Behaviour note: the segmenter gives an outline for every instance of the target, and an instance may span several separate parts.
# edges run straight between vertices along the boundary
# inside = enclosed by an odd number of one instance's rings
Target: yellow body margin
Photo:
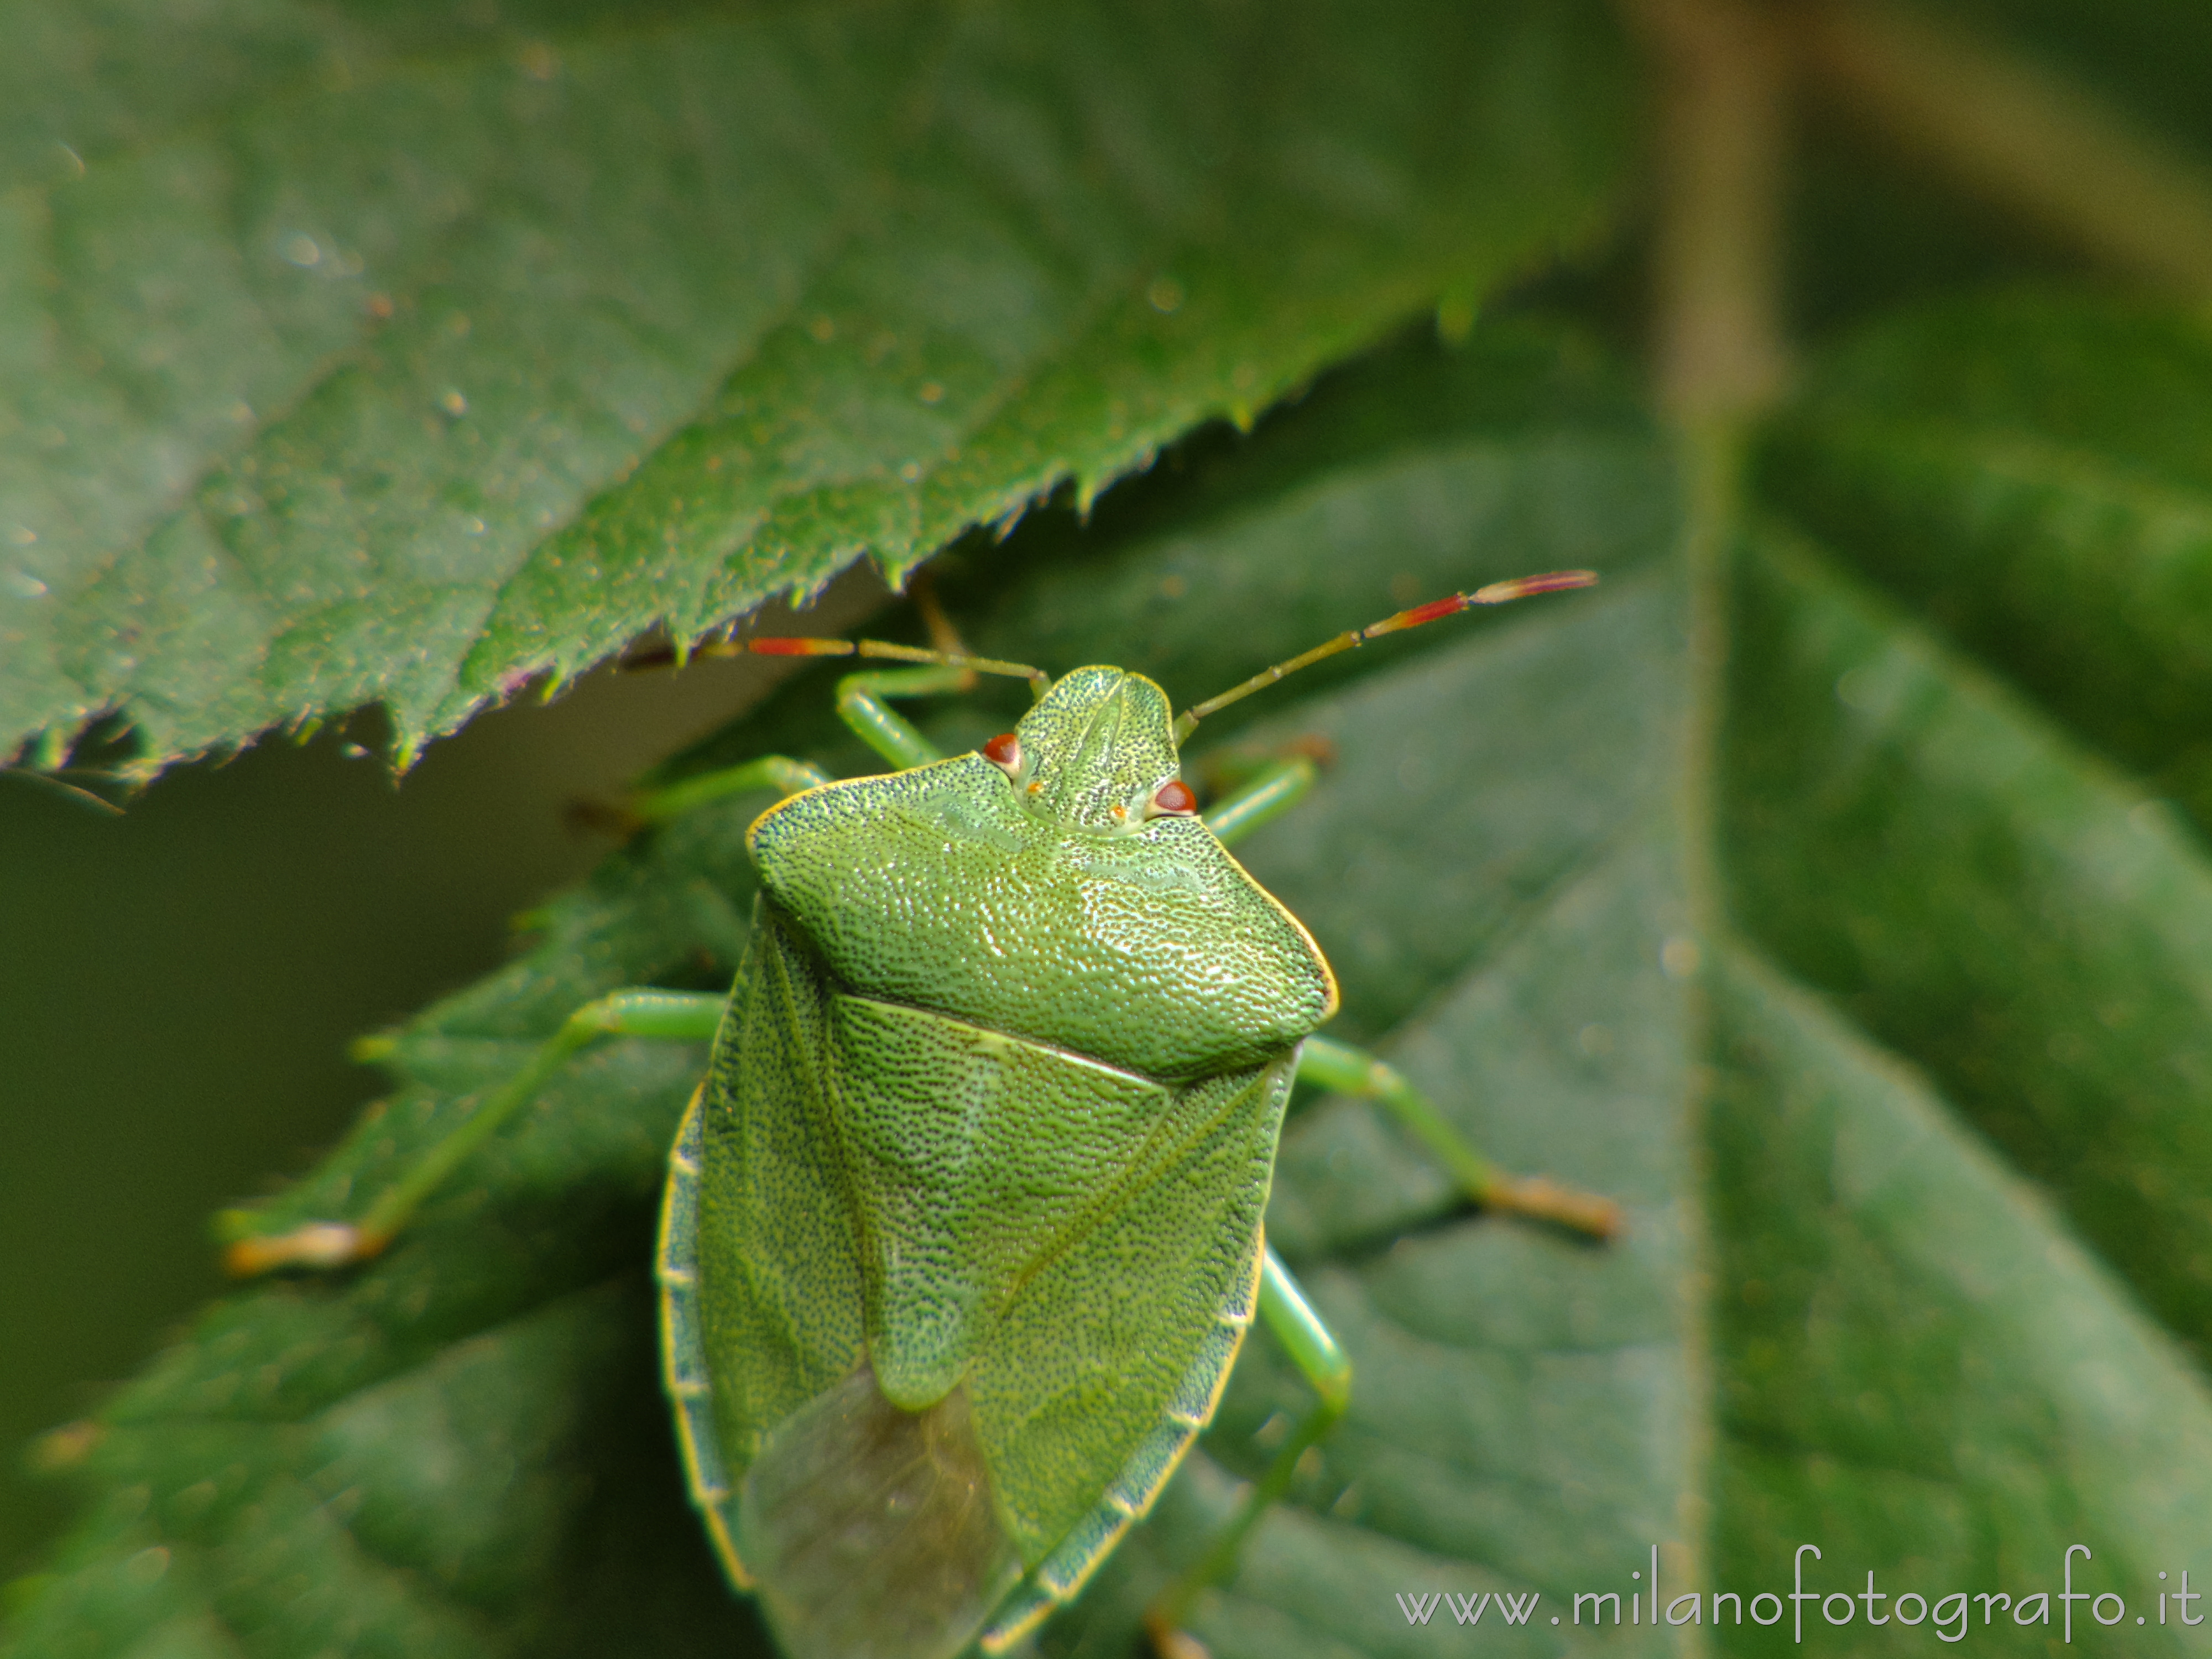
[[[671,1158],[656,1246],[656,1279],[659,1286],[662,1373],[665,1389],[673,1406],[688,1490],[708,1531],[714,1549],[733,1587],[750,1592],[755,1582],[736,1547],[728,1510],[736,1495],[728,1480],[713,1419],[712,1392],[699,1343],[696,1272],[676,1259],[678,1250],[696,1260],[683,1243],[696,1224],[699,1152],[703,1139],[702,1113],[705,1086],[702,1082],[687,1107]]]

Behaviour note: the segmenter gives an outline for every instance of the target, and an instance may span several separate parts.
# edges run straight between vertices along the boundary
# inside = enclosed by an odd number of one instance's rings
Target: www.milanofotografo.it
[[[2094,1559],[2088,1546],[2069,1545],[2055,1575],[2056,1588],[2028,1583],[2009,1588],[1933,1593],[1879,1587],[1875,1571],[1867,1571],[1863,1589],[1830,1589],[1806,1583],[1808,1561],[1822,1562],[1821,1550],[1810,1543],[1796,1547],[1790,1589],[1662,1591],[1657,1547],[1651,1548],[1648,1566],[1630,1570],[1626,1588],[1573,1592],[1567,1608],[1546,1608],[1542,1592],[1409,1590],[1396,1592],[1397,1608],[1410,1626],[1481,1626],[1487,1616],[1493,1626],[1742,1625],[1786,1626],[1796,1641],[1818,1640],[1824,1629],[1860,1624],[1924,1628],[1940,1642],[1960,1643],[1977,1627],[2042,1626],[2053,1637],[2071,1644],[2078,1631],[2087,1638],[2103,1628],[2205,1624],[2207,1614],[2193,1607],[2205,1594],[2190,1588],[2189,1571],[2158,1571],[2155,1581],[2130,1595],[2112,1588],[2075,1588],[2075,1568]]]

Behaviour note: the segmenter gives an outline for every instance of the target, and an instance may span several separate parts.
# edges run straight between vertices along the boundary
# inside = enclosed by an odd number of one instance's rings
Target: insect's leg
[[[943,758],[915,726],[890,707],[890,699],[968,690],[979,672],[1026,678],[1041,696],[1046,677],[1027,665],[866,641],[757,640],[740,647],[704,647],[700,654],[747,650],[758,654],[833,654],[889,657],[920,665],[910,668],[864,671],[846,676],[838,683],[836,706],[841,720],[875,752],[902,769]],[[705,773],[629,800],[616,814],[623,829],[666,821],[714,799],[770,787],[787,796],[832,781],[829,774],[807,763],[773,755],[728,769]],[[817,650],[769,652],[769,647],[823,647]]]
[[[1206,1649],[1181,1627],[1192,1603],[1204,1589],[1230,1575],[1247,1537],[1264,1513],[1286,1492],[1308,1451],[1327,1435],[1348,1407],[1353,1375],[1349,1358],[1289,1271],[1270,1247],[1263,1255],[1259,1307],[1261,1318],[1316,1392],[1316,1402],[1281,1446],[1262,1478],[1246,1492],[1234,1514],[1197,1561],[1176,1578],[1148,1608],[1145,1624],[1161,1659],[1202,1659]]]
[[[943,757],[917,730],[889,706],[886,699],[965,689],[974,676],[962,667],[935,666],[863,672],[844,677],[838,684],[836,706],[840,718],[873,750],[902,769]],[[611,811],[594,815],[617,820],[613,827],[626,830],[675,818],[716,799],[773,787],[787,797],[834,781],[827,772],[811,763],[782,756],[768,756],[735,766],[702,773],[634,797]]]
[[[905,718],[890,708],[888,699],[966,690],[975,684],[975,673],[965,667],[941,665],[903,669],[866,671],[842,677],[837,686],[836,708],[840,718],[869,748],[897,768],[905,769],[942,759],[942,754]]]
[[[1318,763],[1311,755],[1301,752],[1286,755],[1269,764],[1231,793],[1212,805],[1201,817],[1224,847],[1241,840],[1293,806],[1311,790],[1319,775]]]
[[[1377,1103],[1427,1145],[1468,1196],[1486,1207],[1545,1220],[1603,1239],[1617,1236],[1623,1224],[1619,1205],[1610,1200],[1569,1188],[1544,1177],[1516,1177],[1497,1167],[1467,1143],[1435,1106],[1388,1064],[1361,1050],[1317,1036],[1306,1040],[1297,1072],[1300,1080]],[[1293,805],[1312,787],[1319,774],[1316,760],[1308,754],[1292,753],[1281,757],[1204,814],[1204,820],[1224,846],[1248,836]]]
[[[666,787],[633,796],[615,811],[626,829],[668,821],[720,799],[773,787],[786,797],[833,781],[829,774],[811,763],[782,756],[765,756],[741,764],[698,774]]]
[[[676,1041],[711,1040],[727,1002],[721,995],[635,988],[613,991],[575,1011],[516,1074],[482,1102],[474,1112],[421,1155],[355,1222],[314,1222],[277,1235],[257,1236],[252,1231],[258,1218],[254,1211],[226,1211],[216,1222],[227,1242],[225,1265],[234,1274],[248,1277],[283,1267],[331,1268],[368,1259],[380,1252],[453,1171],[520,1108],[535,1097],[555,1072],[577,1052],[608,1036],[623,1036]]]
[[[1560,1185],[1546,1177],[1516,1176],[1502,1170],[1468,1144],[1434,1104],[1385,1062],[1363,1050],[1322,1037],[1308,1037],[1299,1058],[1298,1079],[1328,1090],[1375,1101],[1426,1145],[1468,1197],[1486,1207],[1548,1222],[1604,1240],[1617,1237],[1624,1224],[1620,1207],[1615,1201]]]
[[[927,571],[916,577],[914,597],[933,643],[933,648],[899,647],[866,641],[858,642],[857,654],[895,658],[921,665],[911,669],[866,672],[844,677],[838,684],[837,708],[841,719],[876,752],[902,769],[944,758],[914,726],[888,707],[886,699],[971,690],[980,672],[1028,678],[1035,699],[1043,697],[1048,678],[1033,666],[973,656],[939,603]]]

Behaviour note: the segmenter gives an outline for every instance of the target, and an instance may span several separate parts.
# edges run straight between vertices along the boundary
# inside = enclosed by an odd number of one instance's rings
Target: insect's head
[[[1144,677],[1105,665],[1078,669],[1051,685],[1017,728],[983,744],[981,755],[1006,775],[1024,806],[1042,815],[1105,833],[1139,833],[1154,819],[1194,817],[1196,799],[1177,776],[1180,746],[1204,718],[1308,666],[1382,635],[1416,628],[1474,608],[1594,585],[1599,578],[1592,571],[1575,569],[1512,579],[1429,602],[1344,634],[1256,674],[1175,716],[1161,688]],[[943,661],[990,672],[1021,674],[1042,685],[1041,672],[1018,665],[878,646],[876,653]]]
[[[1156,818],[1194,817],[1196,799],[1177,775],[1180,763],[1169,700],[1159,686],[1146,678],[1114,667],[1092,665],[1060,678],[1015,728],[983,745],[981,754],[1005,773],[1024,805],[1036,813],[1102,833],[1138,833]]]

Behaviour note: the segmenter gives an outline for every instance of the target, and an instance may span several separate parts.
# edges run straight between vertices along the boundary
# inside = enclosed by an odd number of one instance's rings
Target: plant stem
[[[2076,84],[1997,42],[1883,5],[1836,3],[1798,13],[1791,40],[1809,83],[1906,149],[2100,260],[2193,299],[2212,298],[2212,172],[2166,146],[2124,113]]]
[[[1662,404],[1686,424],[1748,414],[1771,403],[1784,388],[1787,361],[1778,327],[1782,184],[1786,143],[1787,53],[1765,13],[1739,0],[1632,0],[1630,10],[1657,58],[1656,159],[1658,198],[1655,235],[1656,379]]]

